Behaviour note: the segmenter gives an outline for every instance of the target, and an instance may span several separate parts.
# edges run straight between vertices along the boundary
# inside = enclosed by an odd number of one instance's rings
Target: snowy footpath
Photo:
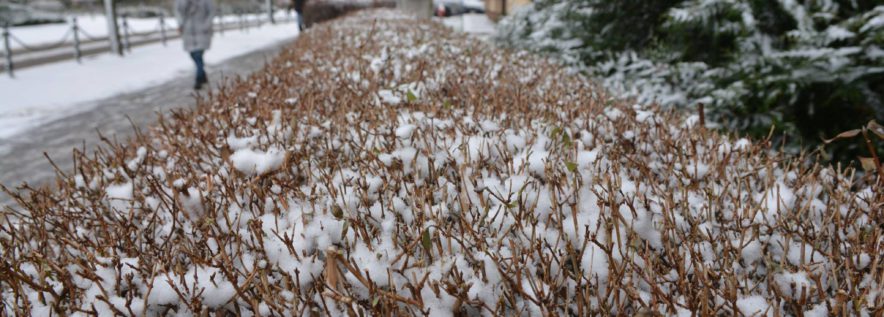
[[[74,61],[63,62],[24,70],[16,73],[16,78],[0,77],[0,96],[11,96],[0,100],[0,139],[8,139],[19,133],[52,120],[91,109],[87,102],[156,85],[192,71],[193,63],[182,49],[180,40],[174,40],[166,46],[157,44],[139,48],[123,57],[106,54],[87,59],[80,64]],[[242,32],[236,31],[216,35],[211,49],[204,56],[211,72],[213,66],[226,60],[296,36],[297,32],[293,24],[276,24]]]
[[[101,55],[78,64],[74,62],[65,62],[19,71],[15,79],[0,77],[0,135],[0,183],[7,186],[16,186],[23,182],[38,185],[53,177],[55,173],[43,155],[44,151],[64,169],[71,164],[70,154],[72,148],[86,145],[88,150],[100,142],[98,132],[108,137],[116,136],[122,140],[133,132],[132,122],[138,127],[143,127],[156,120],[158,113],[177,107],[184,107],[193,104],[192,77],[192,62],[183,50],[179,40],[170,42],[166,48],[160,44],[142,47],[123,58],[111,55]],[[206,54],[210,79],[216,84],[237,75],[246,75],[258,69],[274,57],[284,44],[289,43],[298,33],[292,24],[287,23],[253,29],[247,32],[228,32],[215,36],[213,47]],[[0,205],[6,201],[6,196],[0,193]]]

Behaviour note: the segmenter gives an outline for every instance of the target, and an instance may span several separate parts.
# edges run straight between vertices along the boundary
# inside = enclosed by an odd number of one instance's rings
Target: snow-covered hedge
[[[20,206],[3,212],[0,226],[2,308],[5,315],[131,315],[356,316],[476,316],[631,315],[657,312],[667,315],[875,315],[884,307],[882,194],[872,178],[853,180],[851,172],[801,164],[771,153],[767,143],[732,139],[704,129],[698,117],[684,118],[658,108],[629,105],[607,96],[588,80],[533,55],[505,52],[432,23],[397,17],[390,11],[369,11],[313,28],[265,69],[200,101],[197,110],[173,113],[128,144],[112,145],[92,156],[76,155],[77,167],[58,179],[58,189],[12,191]]]

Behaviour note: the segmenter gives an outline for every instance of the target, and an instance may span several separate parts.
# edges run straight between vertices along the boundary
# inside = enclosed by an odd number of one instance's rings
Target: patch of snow
[[[246,148],[238,150],[231,155],[230,159],[235,169],[248,175],[261,175],[278,169],[282,164],[286,156],[286,152],[276,148],[272,148],[266,151],[254,150]]]
[[[741,298],[737,300],[737,306],[740,311],[743,315],[748,317],[771,316],[769,303],[761,296],[756,295]]]

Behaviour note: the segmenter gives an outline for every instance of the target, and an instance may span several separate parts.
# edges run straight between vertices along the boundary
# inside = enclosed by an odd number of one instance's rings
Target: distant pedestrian
[[[303,31],[306,27],[303,17],[303,10],[306,3],[306,0],[292,0],[292,6],[297,14],[297,18],[298,26],[300,31]]]
[[[179,25],[179,31],[182,36],[184,50],[189,52],[196,66],[196,77],[194,89],[199,90],[204,85],[208,83],[207,76],[204,67],[204,62],[203,58],[204,52],[210,48],[213,32],[213,28],[214,6],[211,0],[176,0],[175,7]]]

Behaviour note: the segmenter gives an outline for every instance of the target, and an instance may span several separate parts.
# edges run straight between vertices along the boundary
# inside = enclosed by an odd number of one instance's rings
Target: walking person
[[[204,85],[208,83],[208,79],[204,67],[204,62],[203,58],[204,52],[210,48],[213,34],[213,28],[214,6],[211,0],[176,0],[175,5],[175,10],[179,25],[179,31],[182,37],[184,51],[188,51],[196,66],[196,76],[194,89],[199,90]]]
[[[297,19],[299,30],[300,31],[304,31],[306,27],[303,17],[303,9],[305,5],[306,1],[307,0],[292,0],[292,6],[297,14]]]

